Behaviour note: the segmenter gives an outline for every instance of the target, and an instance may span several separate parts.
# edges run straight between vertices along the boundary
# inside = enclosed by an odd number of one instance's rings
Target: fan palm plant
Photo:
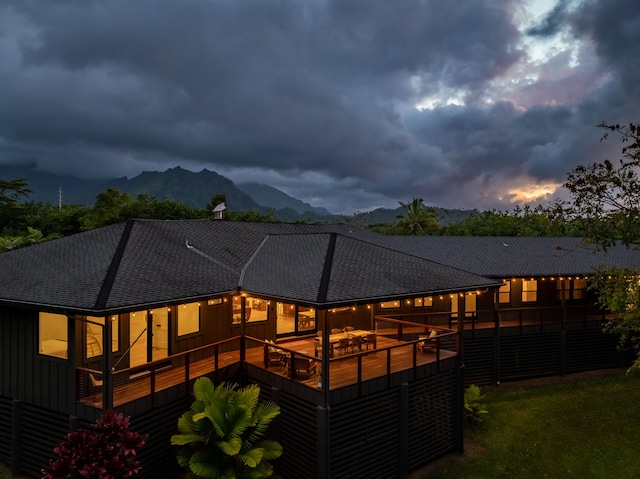
[[[194,382],[194,393],[195,399],[189,411],[185,412],[178,420],[178,434],[171,436],[171,444],[177,446],[177,457],[179,465],[188,471],[191,478],[232,479],[271,477],[273,470],[271,461],[281,456],[283,447],[276,441],[261,439],[273,418],[280,413],[280,407],[273,402],[259,401],[260,388],[255,384],[239,389],[236,384],[221,383],[216,387],[209,378],[201,377]]]

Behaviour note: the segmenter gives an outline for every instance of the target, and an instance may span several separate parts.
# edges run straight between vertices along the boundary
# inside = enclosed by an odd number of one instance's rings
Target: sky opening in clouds
[[[614,138],[600,143],[599,122],[636,123],[640,92],[640,62],[636,61],[640,32],[640,3],[636,0],[341,0],[283,1],[279,0],[17,1],[0,3],[0,175],[3,165],[35,164],[40,170],[89,178],[133,177],[144,171],[160,171],[178,165],[197,172],[206,167],[239,182],[264,182],[312,204],[345,214],[391,206],[421,196],[429,206],[510,210],[517,204],[541,203],[563,195],[560,187],[575,166],[619,157],[620,145]]]

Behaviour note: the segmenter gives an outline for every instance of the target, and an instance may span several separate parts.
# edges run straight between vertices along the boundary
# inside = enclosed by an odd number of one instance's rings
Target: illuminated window
[[[180,336],[196,333],[200,331],[200,309],[198,303],[187,303],[189,304],[184,304],[177,307],[177,334]]]
[[[105,322],[104,317],[92,317],[90,316],[86,318],[86,357],[89,358],[95,357],[101,355],[103,351],[103,329]],[[118,316],[110,316],[112,331],[112,352],[119,351],[119,337],[118,333],[119,327],[119,320]]]
[[[587,283],[587,279],[581,278],[583,279],[576,278],[573,282],[572,295],[572,299],[585,299],[586,297]]]
[[[537,280],[522,280],[522,302],[533,302],[537,301]]]
[[[556,281],[556,299],[563,299],[563,294],[565,300],[570,299],[570,280],[558,279]]]
[[[314,308],[299,306],[298,309],[298,330],[302,331],[305,330],[310,330],[315,328],[316,313]]]
[[[502,286],[499,289],[499,303],[510,303],[511,301],[511,282],[509,281],[504,281]]]
[[[433,297],[429,296],[427,297],[419,298],[415,298],[414,301],[414,307],[432,307],[433,305]]]
[[[39,312],[39,350],[40,354],[66,359],[68,356],[68,323],[66,315]]]
[[[465,294],[465,317],[473,317],[477,310],[477,299],[475,294]],[[458,317],[458,302],[456,296],[454,295],[451,302],[451,309],[452,317]]]
[[[380,304],[380,308],[382,309],[399,308],[400,306],[400,301],[391,301],[387,302],[381,302]]]

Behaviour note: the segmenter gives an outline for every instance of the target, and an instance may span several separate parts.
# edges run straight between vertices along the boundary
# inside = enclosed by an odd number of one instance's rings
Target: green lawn
[[[551,378],[520,383],[506,383],[499,387],[483,388],[489,413],[483,416],[484,420],[479,426],[467,427],[465,434],[465,456],[450,456],[428,468],[429,474],[411,476],[422,479],[479,479],[498,478],[539,479],[544,478],[575,479],[635,479],[640,477],[640,377],[627,377],[621,369],[579,378]],[[9,479],[9,471],[0,464],[0,479]]]
[[[429,474],[419,477],[433,479],[463,478],[467,479],[498,478],[538,479],[543,478],[635,479],[640,477],[640,378],[626,376],[624,371],[616,370],[603,375],[555,380],[541,380],[482,389],[489,414],[483,415],[483,423],[474,427],[467,427],[465,434],[466,452],[464,456],[450,457],[443,461]]]

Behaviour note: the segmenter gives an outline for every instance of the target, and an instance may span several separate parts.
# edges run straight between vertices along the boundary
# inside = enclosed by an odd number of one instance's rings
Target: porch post
[[[458,333],[459,339],[458,356],[459,364],[464,365],[464,323],[466,312],[466,293],[457,293],[458,307]]]
[[[319,315],[322,315],[323,319],[322,324],[324,325],[322,331],[322,355],[321,372],[323,399],[323,405],[326,406],[329,404],[328,397],[329,399],[330,379],[330,346],[329,339],[331,326],[329,323],[329,316],[326,310],[317,311],[319,321]]]
[[[245,341],[246,327],[246,299],[244,295],[240,295],[241,308],[241,312],[240,335],[240,349],[239,354],[241,363],[245,361],[246,357]]]
[[[104,367],[103,374],[103,410],[109,410],[113,409],[113,373],[116,371],[112,371],[112,324],[110,316],[106,315],[104,319],[103,338]]]
[[[494,370],[493,374],[496,384],[500,385],[500,357],[501,335],[501,313],[499,305],[500,301],[500,296],[499,289],[495,289],[494,294],[495,328],[494,341],[493,364]]]
[[[570,279],[564,280],[560,280],[561,284],[561,308],[562,312],[561,317],[560,345],[559,346],[560,350],[559,353],[560,359],[559,371],[561,375],[566,375],[566,332],[567,314],[568,316],[566,301],[565,297],[567,289],[565,285],[568,285]]]

